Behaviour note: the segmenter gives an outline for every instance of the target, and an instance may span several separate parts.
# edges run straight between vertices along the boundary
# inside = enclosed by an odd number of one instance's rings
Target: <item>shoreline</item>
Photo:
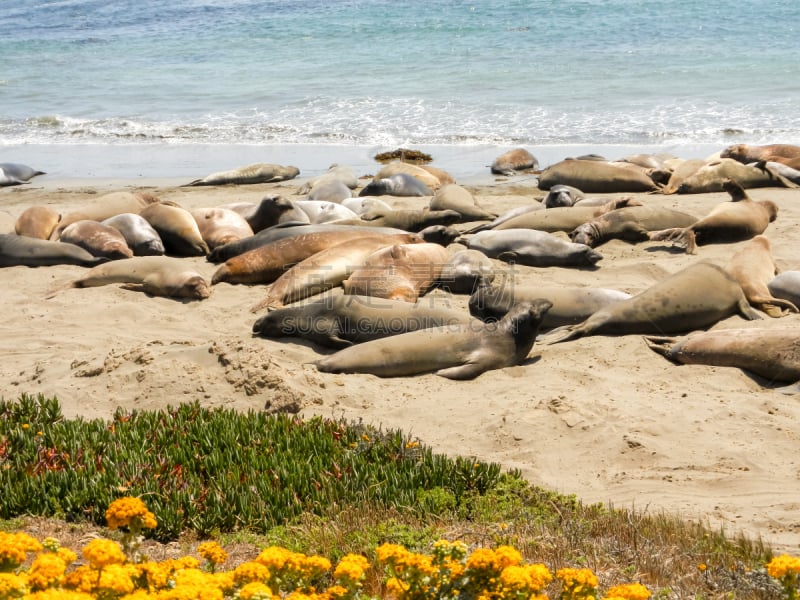
[[[332,163],[347,164],[360,176],[374,173],[382,166],[372,158],[377,153],[405,147],[426,152],[433,157],[432,165],[445,169],[461,182],[479,184],[492,177],[489,168],[494,159],[502,153],[515,147],[525,147],[536,157],[541,169],[567,157],[585,154],[600,154],[612,159],[639,153],[669,153],[681,158],[704,158],[724,148],[719,144],[670,144],[636,145],[632,144],[531,145],[514,146],[502,145],[436,145],[379,146],[312,144],[272,144],[258,145],[149,143],[145,144],[21,144],[0,146],[0,162],[23,163],[47,173],[33,180],[34,185],[48,183],[51,179],[68,181],[73,179],[103,182],[107,180],[128,180],[149,185],[148,180],[171,180],[170,185],[179,185],[208,174],[259,162],[298,166],[301,178],[314,176],[326,171]]]

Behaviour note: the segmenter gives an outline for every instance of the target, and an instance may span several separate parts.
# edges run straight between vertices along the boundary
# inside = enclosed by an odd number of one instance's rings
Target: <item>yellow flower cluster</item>
[[[121,527],[125,527],[142,529],[146,528],[151,529],[156,527],[157,523],[154,514],[148,510],[144,503],[141,499],[133,497],[124,497],[113,501],[109,506],[106,512],[106,519],[109,529],[115,530]]]
[[[197,547],[198,554],[213,565],[222,565],[228,558],[227,552],[214,541],[202,543]]]
[[[15,569],[25,561],[28,552],[37,552],[41,550],[42,546],[40,542],[34,538],[24,533],[12,533],[0,532],[0,572],[9,572]]]
[[[589,569],[563,568],[557,571],[556,576],[562,583],[562,600],[572,600],[595,599],[597,594],[598,580],[595,574]]]
[[[368,560],[364,556],[353,554],[347,554],[340,560],[335,569],[333,575],[336,580],[345,586],[353,587],[360,586],[360,582],[364,578],[365,572],[369,566]]]
[[[793,557],[785,554],[774,558],[766,565],[768,574],[773,578],[781,580],[788,576],[795,576],[800,575],[800,557]]]
[[[651,595],[648,589],[643,585],[636,583],[632,583],[615,586],[609,589],[603,599],[604,600],[647,600]]]
[[[101,538],[96,538],[91,541],[83,548],[82,553],[83,557],[87,560],[92,568],[101,569],[110,565],[126,563],[127,558],[120,545],[114,541]]]

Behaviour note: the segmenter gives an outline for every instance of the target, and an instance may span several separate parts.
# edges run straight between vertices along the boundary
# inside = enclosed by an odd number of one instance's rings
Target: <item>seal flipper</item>
[[[671,360],[673,360],[672,354],[674,345],[678,340],[680,338],[667,336],[644,336],[644,339],[649,348],[657,353],[662,355]]]
[[[742,316],[748,320],[758,320],[762,318],[760,314],[749,304],[747,300],[743,297],[737,304],[738,311]]]
[[[470,362],[465,364],[442,369],[435,372],[436,375],[455,380],[466,380],[473,379],[484,372],[486,370],[484,366],[478,363],[474,363]]]
[[[585,321],[576,325],[566,325],[552,329],[544,336],[537,337],[536,341],[544,344],[545,345],[551,345],[576,339],[582,337],[588,332],[588,328],[585,327],[586,321]],[[551,335],[566,332],[564,335],[555,339],[548,339]]]

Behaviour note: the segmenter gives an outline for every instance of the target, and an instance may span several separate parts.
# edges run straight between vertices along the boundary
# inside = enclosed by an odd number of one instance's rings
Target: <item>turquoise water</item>
[[[196,168],[190,150],[217,146],[230,156],[260,148],[323,146],[370,149],[409,146],[431,148],[501,148],[520,145],[547,155],[571,146],[682,148],[768,142],[800,143],[800,67],[796,58],[800,3],[787,0],[737,2],[600,0],[459,2],[446,0],[396,2],[352,0],[339,2],[230,0],[226,1],[83,0],[0,2],[0,161],[46,157],[57,171],[69,168],[68,160],[59,157],[67,145],[72,155],[106,146],[109,157],[161,152],[164,169]],[[104,175],[121,175],[111,159],[107,169],[95,164]]]

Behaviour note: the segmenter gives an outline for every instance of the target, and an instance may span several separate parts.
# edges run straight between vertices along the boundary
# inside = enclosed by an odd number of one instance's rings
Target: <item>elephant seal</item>
[[[589,222],[582,224],[570,233],[570,237],[573,242],[595,247],[613,239],[620,239],[634,243],[649,240],[649,231],[680,227],[687,227],[699,220],[692,215],[664,207],[645,205],[619,208],[603,214]]]
[[[742,144],[736,144],[727,147],[720,153],[720,157],[732,159],[742,163],[747,164],[764,160],[768,160],[772,157],[793,158],[800,158],[800,146],[785,144],[754,145]]]
[[[364,197],[355,197],[343,200],[341,204],[351,210],[359,216],[372,211],[376,211],[387,212],[393,210],[391,206],[378,198],[366,196]]]
[[[546,300],[518,303],[499,323],[450,325],[425,329],[367,342],[341,350],[314,363],[319,371],[335,373],[368,373],[383,377],[405,376],[433,372],[437,375],[456,380],[472,379],[489,370],[518,365],[525,360],[533,347],[542,317],[552,305]]]
[[[765,172],[753,165],[746,165],[732,159],[725,158],[707,162],[684,180],[677,188],[677,194],[692,194],[725,191],[724,182],[729,179],[737,181],[743,188],[772,187],[797,187],[796,185],[780,176],[769,172]]]
[[[402,161],[393,161],[382,167],[375,175],[373,179],[391,178],[396,175],[409,175],[413,177],[427,188],[432,191],[424,195],[429,195],[443,184],[442,178],[427,168]]]
[[[57,240],[64,228],[79,220],[91,220],[101,222],[118,214],[127,213],[140,214],[145,207],[161,202],[158,198],[148,193],[118,192],[113,192],[102,196],[75,211],[63,215],[50,237],[51,240]]]
[[[721,329],[695,333],[681,338],[669,337],[647,336],[645,340],[651,349],[678,364],[687,364],[734,367],[745,370],[768,380],[770,384],[777,382],[787,382],[796,383],[800,378],[800,328],[767,329],[763,328],[747,328],[745,329]],[[800,393],[800,385],[792,385],[776,390],[785,393]]]
[[[586,193],[654,192],[661,189],[661,185],[657,184],[645,169],[631,163],[615,162],[600,160],[567,159],[548,167],[539,174],[539,189],[548,190],[553,186],[559,184],[574,186]]]
[[[436,167],[432,165],[419,165],[420,168],[432,175],[438,179],[440,185],[444,185],[452,183],[457,183],[455,177],[448,172],[440,168]]]
[[[466,236],[457,240],[466,244],[468,248],[478,250],[490,257],[506,262],[536,267],[560,266],[565,267],[592,267],[603,258],[601,254],[587,246],[566,241],[548,232],[529,229],[505,229],[503,230],[489,230]]]
[[[573,206],[581,200],[585,199],[585,194],[577,188],[569,185],[558,184],[551,187],[547,195],[544,200],[544,208],[565,207]]]
[[[486,220],[490,221],[496,218],[497,214],[488,211],[479,206],[473,195],[465,188],[457,184],[445,184],[436,191],[430,201],[429,206],[431,210],[453,210],[459,213],[464,221]]]
[[[214,263],[220,263],[270,243],[280,240],[311,233],[334,231],[357,231],[363,234],[370,233],[407,233],[403,230],[395,228],[385,228],[373,227],[367,232],[359,220],[357,225],[327,224],[319,224],[315,225],[305,224],[283,223],[263,230],[251,237],[217,247],[208,254],[207,261]]]
[[[560,336],[546,342],[552,344],[575,339],[589,335],[661,334],[674,334],[708,327],[725,318],[737,313],[750,320],[760,319],[760,314],[750,306],[739,284],[721,267],[707,261],[699,261],[681,270],[629,299],[620,301],[599,310],[579,324],[556,329],[550,334]]]
[[[358,295],[336,295],[304,303],[299,303],[271,311],[257,319],[252,328],[254,334],[267,338],[296,337],[311,341],[322,346],[340,349],[368,341],[433,327],[458,325],[472,323],[476,321],[465,311],[435,304],[427,299],[413,303],[397,300],[390,300]]]
[[[102,221],[102,224],[117,229],[123,236],[135,256],[159,256],[165,253],[164,245],[157,231],[151,226],[149,222],[140,215],[131,213],[123,213]]]
[[[360,225],[364,227],[389,227],[413,232],[417,232],[435,225],[441,225],[448,226],[460,222],[461,214],[452,210],[431,210],[426,207],[422,209],[403,209],[384,211],[380,209],[369,211],[361,215],[359,219],[349,219],[335,222],[339,225]]]
[[[190,212],[172,203],[158,203],[149,205],[141,211],[140,215],[148,221],[158,233],[164,244],[167,253],[182,256],[203,256],[209,253],[208,245],[204,240],[195,219]]]
[[[313,201],[324,201],[336,203],[340,203],[344,200],[353,197],[351,188],[347,186],[344,182],[336,178],[318,181],[309,191],[306,199]]]
[[[483,223],[463,232],[466,233],[477,233],[485,230],[494,229],[503,223],[517,217],[530,212],[544,210],[544,206],[542,202],[535,201],[528,205],[519,206],[504,213],[489,223]]]
[[[630,294],[618,290],[603,288],[530,285],[520,285],[508,282],[498,286],[483,284],[476,289],[469,299],[469,310],[472,315],[484,321],[495,321],[501,319],[516,303],[543,298],[551,302],[552,306],[542,319],[541,328],[547,329],[580,323],[599,310],[621,301],[631,298]]]
[[[440,276],[442,269],[448,258],[448,251],[438,244],[424,242],[417,244],[396,244],[376,250],[365,259],[363,265],[355,269],[342,283],[345,294],[353,294],[416,302],[418,298],[431,289]]]
[[[209,298],[210,288],[208,281],[184,261],[178,258],[163,256],[145,256],[113,261],[98,266],[91,269],[81,277],[71,282],[66,288],[80,288],[95,287],[118,283],[123,283],[125,288],[144,292],[151,295],[171,298],[202,299]]]
[[[255,234],[280,223],[289,221],[294,222],[310,223],[309,216],[291,201],[282,196],[276,194],[266,196],[257,203],[247,202],[241,202],[224,205],[222,207],[236,212],[244,218]]]
[[[667,229],[649,233],[650,240],[680,242],[685,243],[687,253],[695,255],[697,246],[713,243],[731,243],[745,240],[764,232],[769,224],[777,218],[778,206],[770,200],[752,200],[738,182],[727,179],[723,184],[723,189],[731,195],[731,201],[719,204],[707,215],[688,227]]]
[[[32,267],[60,265],[94,266],[106,262],[107,258],[94,256],[84,249],[73,244],[18,235],[9,233],[10,234],[0,234],[0,267],[19,266],[27,266]]]
[[[787,162],[775,161],[777,160],[763,161],[755,162],[755,167],[763,172],[768,174],[777,179],[788,181],[797,186],[800,186],[800,159],[783,159]]]
[[[791,302],[796,306],[800,307],[800,271],[794,270],[789,270],[777,275],[768,282],[768,289],[771,295]]]
[[[359,196],[378,196],[387,195],[403,197],[419,197],[430,196],[434,193],[429,187],[413,176],[405,173],[398,173],[387,177],[375,178],[366,186],[360,191]]]
[[[381,248],[400,242],[412,243],[422,242],[422,238],[409,240],[408,234],[373,234],[342,242],[316,253],[292,266],[271,284],[266,298],[252,307],[250,312],[256,312],[266,307],[275,308],[324,292],[340,284],[362,265],[371,254]]]
[[[365,237],[364,228],[339,228],[333,226],[327,229],[317,230],[275,240],[231,258],[218,267],[212,278],[212,284],[224,282],[235,284],[271,283],[292,266],[319,252],[337,244]],[[416,234],[394,230],[389,233],[395,233],[405,242],[419,239]]]
[[[686,159],[676,163],[668,180],[661,192],[666,195],[676,194],[686,180],[693,176],[699,170],[706,165],[709,161],[702,159]]]
[[[60,221],[61,215],[50,208],[46,206],[33,206],[28,208],[20,214],[15,223],[15,231],[17,234],[40,239],[49,239],[52,233]]]
[[[425,242],[435,243],[446,247],[453,243],[456,239],[462,235],[460,231],[454,227],[442,225],[432,225],[425,227],[418,232]]]
[[[609,211],[624,207],[642,205],[639,201],[632,198],[619,198],[598,206],[582,206],[556,207],[543,210],[535,210],[526,212],[505,220],[492,228],[497,231],[501,230],[522,228],[548,232],[552,233],[560,231],[568,233],[582,224],[592,220]]]
[[[483,253],[477,250],[467,249],[454,253],[443,267],[436,284],[437,287],[455,294],[472,294],[482,282],[491,283],[495,278],[495,271],[492,261]]]
[[[294,204],[307,214],[311,224],[318,224],[351,219],[358,219],[359,215],[341,204],[335,202],[319,200],[297,200]]]
[[[789,312],[799,312],[797,306],[790,301],[772,296],[768,287],[769,282],[774,278],[777,272],[777,267],[772,255],[770,241],[763,235],[757,235],[745,243],[731,258],[725,268],[728,272],[740,285],[749,303],[772,317],[780,317]]]
[[[234,241],[253,236],[254,232],[244,217],[232,210],[221,208],[199,208],[189,211],[196,223],[203,239],[210,250]]]
[[[63,230],[60,237],[60,241],[80,246],[95,256],[107,258],[111,260],[117,260],[125,258],[131,258],[133,254],[124,237],[117,229],[95,221],[83,220],[73,223]]]
[[[509,176],[515,175],[517,172],[530,169],[535,170],[539,167],[538,160],[527,150],[523,148],[515,148],[503,153],[495,159],[490,167],[490,173]]]
[[[303,195],[309,194],[315,185],[328,181],[335,180],[344,184],[348,189],[353,190],[359,186],[359,180],[352,168],[346,165],[332,164],[326,172],[320,175],[310,178],[298,189],[297,193]]]
[[[269,163],[256,163],[230,170],[213,173],[184,185],[189,186],[207,186],[216,185],[269,183],[289,180],[298,176],[300,172],[296,166],[286,166]]]
[[[4,187],[24,184],[29,183],[32,178],[36,176],[45,174],[45,172],[34,169],[26,165],[15,163],[0,163],[0,187]]]

